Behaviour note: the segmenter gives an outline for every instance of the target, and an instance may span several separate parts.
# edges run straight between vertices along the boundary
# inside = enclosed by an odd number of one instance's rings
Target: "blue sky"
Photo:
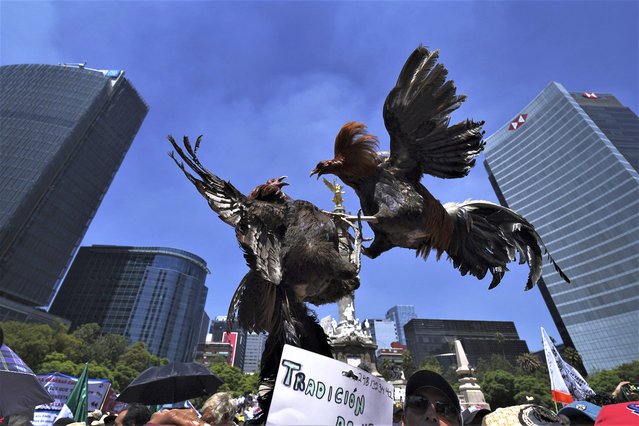
[[[331,158],[335,134],[343,123],[353,120],[367,122],[370,132],[379,136],[382,149],[388,150],[388,138],[383,125],[381,107],[406,58],[419,43],[441,50],[441,58],[460,91],[469,98],[452,119],[485,120],[486,137],[508,122],[552,80],[561,83],[567,90],[611,93],[637,113],[638,99],[638,3],[602,1],[526,2],[505,1],[391,2],[185,2],[157,1],[13,2],[1,0],[0,5],[0,64],[86,62],[88,67],[100,69],[123,69],[151,109],[85,236],[82,245],[101,244],[174,247],[190,251],[204,258],[209,266],[207,312],[212,316],[225,314],[234,288],[247,270],[232,229],[217,218],[168,157],[169,146],[165,135],[205,135],[200,152],[205,166],[246,193],[270,177],[288,175],[291,186],[285,188],[291,197],[308,200],[325,209],[332,209],[331,194],[323,184],[307,176],[318,160]],[[363,260],[360,289],[356,292],[356,314],[360,319],[381,317],[395,304],[412,304],[421,318],[513,321],[532,351],[541,348],[539,326],[559,340],[558,334],[538,290],[523,292],[528,269],[514,264],[498,288],[488,291],[489,280],[462,277],[446,260],[422,262],[409,250],[394,249],[375,260]],[[469,199],[497,200],[485,174],[482,155],[468,178],[446,181],[428,177],[423,182],[443,202]],[[356,213],[359,203],[350,188],[345,195],[347,209]],[[335,304],[317,309],[319,317],[338,314]]]

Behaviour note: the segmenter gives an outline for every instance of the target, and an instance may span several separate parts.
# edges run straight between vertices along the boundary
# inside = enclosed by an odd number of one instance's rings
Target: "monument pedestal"
[[[466,355],[460,340],[455,340],[455,350],[458,368],[456,369],[456,373],[461,377],[457,380],[460,384],[459,392],[460,400],[463,409],[473,406],[479,406],[490,410],[490,406],[486,401],[483,393],[476,379],[473,375]]]

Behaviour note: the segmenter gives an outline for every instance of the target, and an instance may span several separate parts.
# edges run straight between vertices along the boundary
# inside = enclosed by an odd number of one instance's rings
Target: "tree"
[[[551,409],[555,408],[551,397],[550,381],[547,375],[545,380],[534,376],[527,375],[525,376],[515,376],[514,385],[514,400],[518,403],[524,403],[529,402],[528,398],[532,396],[534,402]]]
[[[424,370],[422,369],[433,371],[439,374],[442,374],[443,369],[440,363],[435,356],[429,356],[424,359],[424,361],[419,368],[420,370]]]
[[[32,370],[37,371],[47,355],[52,352],[54,336],[52,328],[44,324],[34,324],[12,321],[3,323],[1,325],[4,331],[4,343],[12,349]]]
[[[402,366],[405,378],[408,379],[417,369],[414,361],[412,355],[408,349],[405,349],[402,354]]]
[[[495,339],[497,342],[497,343],[502,350],[502,355],[505,359],[505,355],[503,345],[505,338],[503,334],[499,332],[496,332],[495,335]]]
[[[131,381],[139,375],[141,371],[135,369],[123,363],[118,363],[113,371],[113,375],[114,381],[113,380],[114,388],[118,391],[122,391],[129,385]]]
[[[600,371],[589,376],[587,381],[589,386],[597,393],[611,394],[612,391],[616,388],[617,384],[624,379],[620,376],[615,369],[611,370],[606,370]]]
[[[43,361],[40,365],[38,371],[42,373],[49,372],[57,372],[74,376],[78,375],[82,367],[69,359],[65,354],[58,352],[53,352],[47,355],[46,355]]]
[[[386,381],[388,381],[392,380],[393,372],[393,362],[388,358],[384,358],[381,363],[381,364],[378,369],[378,370],[382,376]]]
[[[581,356],[575,348],[571,347],[565,347],[563,351],[562,356],[566,362],[575,368],[586,378],[587,374],[583,365]]]
[[[515,376],[507,371],[499,370],[494,371],[489,371],[485,373],[480,381],[480,385],[483,392],[492,409],[494,410],[499,407],[505,407],[515,405]]]
[[[127,351],[128,342],[126,337],[115,334],[107,334],[97,339],[92,345],[91,351],[92,353],[92,359],[99,363],[102,363],[114,366],[122,355]]]
[[[217,390],[220,392],[231,392],[234,397],[238,396],[248,391],[253,392],[257,391],[257,387],[253,388],[249,386],[242,371],[235,367],[230,366],[228,363],[217,363],[210,366],[209,369],[221,379],[225,383]]]
[[[526,353],[518,356],[516,361],[518,366],[526,373],[533,373],[537,371],[541,367],[541,363],[538,357],[531,353]]]
[[[125,353],[121,355],[118,361],[118,365],[123,364],[139,372],[144,370],[153,365],[153,357],[146,348],[146,343],[142,342],[137,342],[128,348]]]

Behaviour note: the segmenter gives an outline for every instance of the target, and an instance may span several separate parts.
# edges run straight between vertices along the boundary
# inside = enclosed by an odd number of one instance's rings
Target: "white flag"
[[[577,370],[563,360],[542,326],[541,330],[543,345],[549,373],[551,385],[552,397],[554,401],[570,404],[575,400],[583,400],[585,397],[596,394],[589,386]]]
[[[64,418],[69,418],[73,419],[74,414],[69,408],[66,404],[64,404],[61,410],[55,418],[54,423],[59,419]]]

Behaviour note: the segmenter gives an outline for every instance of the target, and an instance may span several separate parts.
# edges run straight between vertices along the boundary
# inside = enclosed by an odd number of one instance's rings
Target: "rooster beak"
[[[288,186],[290,184],[286,182],[283,181],[289,176],[283,176],[277,179],[280,187],[284,186]]]

